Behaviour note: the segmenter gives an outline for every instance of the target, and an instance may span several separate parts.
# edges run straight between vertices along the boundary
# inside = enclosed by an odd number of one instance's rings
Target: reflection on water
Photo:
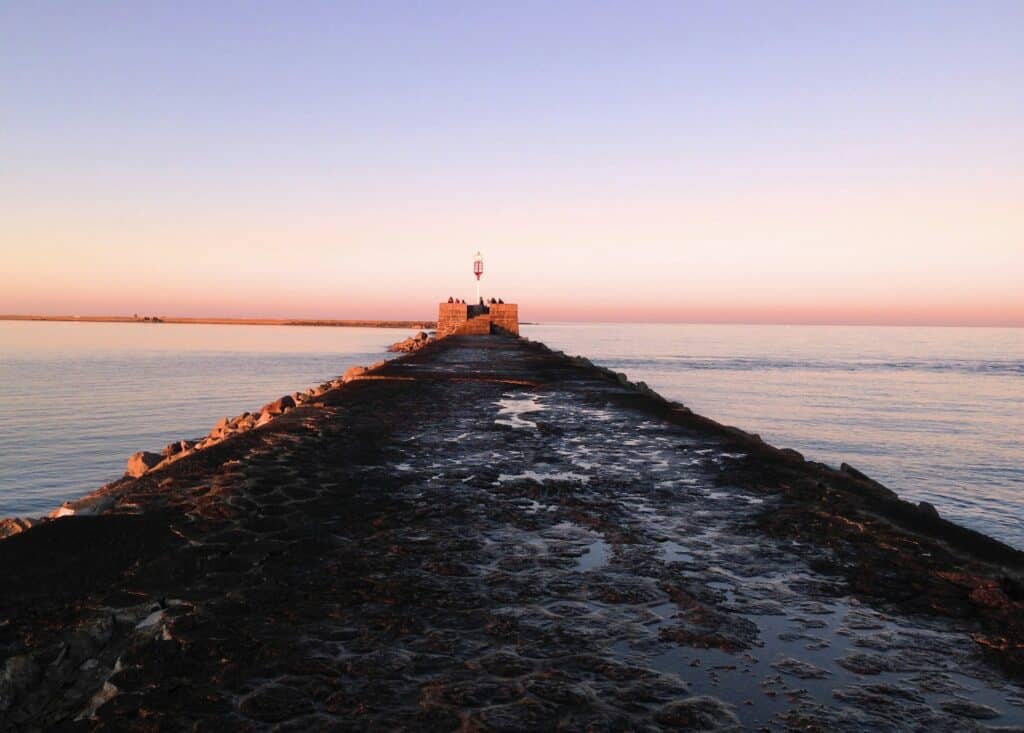
[[[342,374],[350,365],[371,363],[384,358],[386,346],[413,333],[399,329],[194,325],[0,322],[0,515],[37,515],[122,475],[128,455],[139,450],[158,450],[174,439],[203,436],[221,417],[236,415],[284,395]]]
[[[809,458],[836,464],[847,461],[910,499],[932,501],[945,516],[1024,548],[1024,329],[590,324],[523,326],[523,335],[623,372],[704,415],[755,432],[777,446],[797,448]]]

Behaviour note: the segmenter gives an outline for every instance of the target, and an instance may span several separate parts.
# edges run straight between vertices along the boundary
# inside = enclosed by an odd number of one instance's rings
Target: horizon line
[[[158,318],[170,325],[264,325],[323,326],[414,327],[406,324],[435,323],[436,318],[352,318],[256,316],[179,316],[159,314],[138,316],[131,315],[11,314],[0,314],[0,321],[25,322],[141,323],[153,323],[144,319]],[[922,322],[912,321],[890,322],[868,321],[780,321],[710,320],[641,320],[596,319],[592,320],[558,319],[522,320],[520,325],[533,326],[556,325],[599,325],[603,324],[768,326],[870,327],[912,328],[999,328],[1024,329],[1024,322],[994,323],[960,322]]]

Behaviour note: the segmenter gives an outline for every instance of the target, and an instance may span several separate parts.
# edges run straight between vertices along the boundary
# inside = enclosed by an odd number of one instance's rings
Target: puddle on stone
[[[480,450],[461,452],[452,475],[456,496],[465,495],[464,485],[478,475],[479,487],[495,486],[480,513],[492,510],[501,528],[487,536],[480,568],[522,620],[523,639],[534,633],[539,650],[550,633],[564,634],[565,648],[599,649],[616,663],[673,675],[689,685],[688,695],[710,695],[731,704],[747,729],[922,730],[982,730],[969,716],[1002,713],[978,725],[1018,726],[1024,718],[1020,689],[986,672],[968,636],[955,622],[895,617],[845,596],[840,582],[812,571],[801,559],[801,541],[767,539],[750,530],[752,518],[777,501],[716,480],[723,464],[744,457],[662,425],[618,425],[620,414],[544,392],[543,403],[530,391],[512,391],[487,404],[486,419],[523,431],[497,441],[468,422],[452,424],[446,434],[463,444],[469,436],[480,439]],[[548,422],[562,431],[531,430]],[[665,588],[680,592],[682,601],[675,602]],[[537,613],[536,603],[557,616]]]
[[[525,479],[530,479],[542,483],[549,480],[560,481],[579,481],[585,483],[589,482],[589,477],[584,475],[569,471],[562,471],[540,472],[528,470],[520,474],[499,474],[496,482],[500,484],[509,481]]]
[[[530,413],[542,411],[544,408],[537,396],[524,393],[517,394],[507,394],[496,403],[499,407],[498,413],[499,417],[495,419],[495,423],[519,429],[536,429],[536,423],[523,417]]]
[[[656,670],[677,675],[691,685],[692,694],[705,694],[743,702],[735,711],[748,729],[778,730],[781,715],[801,709],[803,705],[831,707],[831,712],[823,712],[827,719],[839,720],[845,711],[865,705],[870,712],[853,730],[871,731],[904,725],[920,714],[937,714],[954,709],[972,710],[972,702],[999,712],[999,724],[1018,724],[1024,716],[1006,705],[1005,691],[994,688],[981,679],[960,673],[953,658],[944,666],[934,667],[934,658],[918,658],[914,641],[919,636],[848,599],[836,599],[835,607],[816,617],[824,622],[810,629],[804,628],[799,617],[748,613],[739,615],[757,624],[760,642],[748,651],[728,652],[712,648],[673,646],[648,657],[648,663]],[[841,630],[850,616],[872,616],[885,631],[892,634],[897,643],[878,656],[902,667],[899,671],[884,671],[874,674],[857,673],[836,663],[845,656],[863,650],[856,639],[846,638]],[[671,627],[676,604],[663,603],[651,609],[661,618],[654,627]],[[680,544],[671,541],[661,544],[666,559],[685,560],[688,553]],[[921,677],[950,680],[955,690],[931,691],[921,683]],[[613,650],[619,658],[636,660],[643,657],[627,643],[617,643]],[[951,642],[947,634],[936,633],[935,643]],[[871,699],[885,704],[883,710],[871,710]],[[706,585],[720,587],[726,585],[713,580]]]
[[[666,563],[675,562],[684,562],[691,563],[695,561],[695,557],[690,549],[672,540],[661,543],[661,547]]]
[[[583,408],[578,411],[587,418],[603,422],[608,422],[619,418],[616,414],[609,410],[593,408]]]
[[[764,498],[749,495],[738,491],[711,491],[705,497],[711,500],[721,500],[734,499],[746,502],[748,504],[764,504]]]
[[[604,539],[598,539],[588,545],[583,555],[578,558],[576,568],[579,571],[586,571],[598,568],[607,565],[611,554],[611,547]]]

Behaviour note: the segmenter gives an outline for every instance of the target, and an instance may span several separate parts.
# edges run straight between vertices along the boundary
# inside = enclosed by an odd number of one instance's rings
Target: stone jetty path
[[[155,471],[105,487],[102,513],[57,518],[0,541],[0,730],[281,731],[647,731],[710,730],[948,731],[1021,730],[1024,725],[1022,553],[943,521],[928,507],[909,505],[854,470],[835,471],[711,422],[589,364],[511,336],[449,337],[374,370],[268,422]]]

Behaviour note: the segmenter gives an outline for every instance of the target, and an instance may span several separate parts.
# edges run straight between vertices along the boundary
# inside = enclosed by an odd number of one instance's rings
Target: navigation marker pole
[[[477,298],[474,304],[478,304],[481,298],[480,293],[480,279],[483,272],[483,259],[481,254],[478,250],[474,257],[473,271],[476,277],[476,288]]]

